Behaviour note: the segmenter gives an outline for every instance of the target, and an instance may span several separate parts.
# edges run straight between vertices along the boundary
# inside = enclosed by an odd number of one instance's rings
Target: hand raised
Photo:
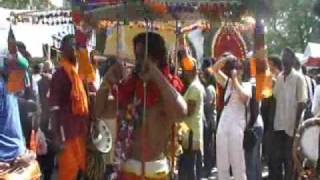
[[[158,74],[159,76],[159,70],[155,64],[148,60],[149,61],[147,61],[143,64],[141,73],[139,73],[139,77],[146,82],[151,80],[155,78]]]
[[[117,62],[111,66],[106,73],[104,77],[106,79],[111,83],[115,84],[120,82],[123,78],[124,74],[124,69],[123,65],[119,62]]]

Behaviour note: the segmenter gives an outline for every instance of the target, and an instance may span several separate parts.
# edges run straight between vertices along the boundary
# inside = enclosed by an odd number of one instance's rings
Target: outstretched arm
[[[227,60],[226,58],[222,58],[218,60],[211,68],[211,70],[213,73],[217,82],[222,86],[224,87],[226,84],[228,77],[223,73],[221,69],[223,68]]]

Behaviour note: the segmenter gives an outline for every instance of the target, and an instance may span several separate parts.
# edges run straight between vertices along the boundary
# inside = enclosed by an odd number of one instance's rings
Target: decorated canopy
[[[113,21],[117,20],[130,21],[144,20],[146,18],[159,21],[178,20],[204,19],[209,17],[214,18],[233,17],[231,18],[239,17],[243,14],[245,9],[241,0],[223,0],[225,1],[217,0],[162,0],[129,0],[125,1],[117,0],[88,0],[84,3],[79,0],[72,0],[73,19],[77,22],[84,16],[89,17],[92,21],[103,20],[109,20]]]

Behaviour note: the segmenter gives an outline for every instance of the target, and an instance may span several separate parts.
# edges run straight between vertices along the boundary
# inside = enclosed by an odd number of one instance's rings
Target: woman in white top
[[[217,131],[217,140],[216,144],[217,150],[217,157],[218,179],[221,180],[229,180],[229,167],[231,166],[234,177],[237,180],[247,180],[246,174],[245,159],[244,155],[243,142],[244,132],[246,124],[245,115],[245,107],[251,96],[251,88],[250,83],[243,83],[241,78],[243,71],[242,64],[234,55],[229,54],[222,57],[212,68],[212,70],[218,83],[225,87],[226,90],[224,99],[225,101],[225,106],[222,112]],[[224,72],[221,70],[224,69]]]

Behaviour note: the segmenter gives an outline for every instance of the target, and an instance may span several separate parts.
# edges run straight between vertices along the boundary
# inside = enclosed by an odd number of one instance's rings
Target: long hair
[[[159,61],[160,68],[167,64],[167,50],[165,42],[162,36],[159,34],[152,32],[144,33],[146,32],[138,34],[134,37],[133,41],[134,49],[138,43],[142,43],[145,47],[146,43],[146,36],[148,33],[148,48],[147,53],[148,51],[148,57],[154,58],[155,59]]]

